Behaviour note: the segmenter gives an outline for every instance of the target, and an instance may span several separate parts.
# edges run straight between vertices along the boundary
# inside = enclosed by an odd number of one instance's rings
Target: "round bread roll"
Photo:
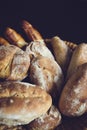
[[[22,82],[12,82],[6,81],[8,82],[4,82],[0,83],[0,124],[4,124],[9,126],[13,126],[27,124],[33,120],[46,113],[47,111],[50,107],[52,103],[52,100],[50,95],[46,93],[47,92],[41,89],[41,88],[31,84]]]
[[[13,45],[10,45],[6,46],[2,45],[1,47],[0,45],[0,78],[6,79],[9,80],[20,80],[24,79],[27,75],[27,72],[29,68],[30,64],[30,59],[27,53],[20,49],[20,48]]]
[[[43,40],[39,40],[41,41],[34,41],[29,44],[30,45],[26,47],[26,51],[32,60],[33,57],[42,56],[50,58],[53,60],[54,60],[54,57],[51,52],[46,46],[47,45],[45,45]]]
[[[61,88],[63,83],[63,73],[60,67],[56,62],[56,61],[50,59],[50,58],[40,56],[38,57],[33,59],[32,61],[29,70],[30,68],[30,72],[29,74],[31,82],[38,85],[42,86],[42,88],[52,95],[54,97],[57,99],[57,97],[60,93]]]
[[[41,116],[33,121],[28,125],[27,126],[28,129],[31,130],[53,130],[60,124],[61,120],[61,115],[57,108],[56,107],[52,105],[51,107],[47,112],[47,113]]]
[[[59,108],[62,114],[66,115],[67,116],[79,116],[85,113],[86,111],[87,113],[87,63],[85,63],[83,64],[78,67],[77,68],[73,73],[71,77],[69,79],[65,85],[60,98],[59,103]]]

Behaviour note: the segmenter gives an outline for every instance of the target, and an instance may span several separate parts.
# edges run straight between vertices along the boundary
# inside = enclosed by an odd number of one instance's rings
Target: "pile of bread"
[[[87,86],[87,44],[83,43],[77,45],[70,42],[65,41],[61,40],[58,36],[56,36],[50,39],[44,39],[38,31],[28,22],[24,20],[22,23],[22,28],[27,36],[28,39],[26,40],[18,33],[13,29],[8,27],[5,32],[4,37],[0,37],[0,130],[54,130],[62,121],[62,115],[66,116],[71,117],[81,116],[82,114],[86,113],[87,109],[87,90],[86,92]]]

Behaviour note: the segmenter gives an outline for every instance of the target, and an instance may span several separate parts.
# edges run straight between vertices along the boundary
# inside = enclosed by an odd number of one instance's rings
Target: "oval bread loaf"
[[[30,73],[30,79],[32,83],[42,86],[42,88],[52,95],[52,97],[53,97],[58,100],[59,99],[57,99],[60,93],[61,87],[62,89],[63,79],[63,74],[62,70],[59,65],[58,65],[56,61],[50,59],[50,58],[40,56],[38,57],[33,59],[30,66],[29,71],[30,69],[29,75]]]
[[[31,84],[22,82],[11,82],[7,81],[7,82],[0,83],[0,124],[4,124],[9,126],[13,126],[27,124],[33,120],[37,118],[43,114],[45,114],[50,107],[52,103],[52,100],[50,95],[46,93],[47,92],[41,89],[41,88]]]
[[[87,63],[85,63],[83,64],[78,67],[77,68],[73,73],[71,77],[69,79],[65,85],[60,98],[59,102],[59,106],[61,113],[67,116],[79,116],[85,113],[86,111],[87,113]]]
[[[11,80],[23,80],[27,75],[28,70],[30,65],[30,59],[28,55],[28,54],[18,47],[13,45],[10,45],[6,46],[2,45],[1,47],[0,45],[0,78]]]

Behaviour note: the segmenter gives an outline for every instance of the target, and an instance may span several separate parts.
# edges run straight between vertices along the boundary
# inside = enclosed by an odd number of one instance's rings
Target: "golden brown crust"
[[[73,51],[76,49],[77,45],[78,44],[72,43],[74,42],[64,41],[67,46]]]
[[[60,67],[56,62],[57,61],[52,60],[49,58],[44,57],[40,56],[41,57],[34,58],[31,63],[30,67],[29,71],[30,70],[29,74],[31,82],[38,85],[41,85],[43,89],[50,93],[50,95],[51,93],[54,98],[55,96],[57,100],[57,96],[61,93],[60,92],[63,82],[63,73]]]
[[[72,75],[67,82],[63,90],[60,98],[59,105],[60,110],[64,115],[71,116],[79,116],[83,114],[87,111],[87,63],[86,63],[84,64],[83,64],[78,67],[77,68],[73,73]]]
[[[52,105],[51,107],[47,112],[47,113],[41,116],[33,121],[27,126],[29,130],[53,130],[60,124],[61,120],[61,115],[57,108],[56,107]]]
[[[1,47],[0,45],[0,78],[12,80],[21,80],[25,78],[27,74],[28,69],[30,64],[30,60],[28,54],[19,48],[13,45],[6,46],[2,45]]]
[[[71,59],[67,73],[67,79],[69,79],[69,78],[73,73],[73,72],[76,68],[82,64],[87,62],[87,44],[83,43],[81,44],[79,44],[74,51]]]
[[[0,45],[10,45],[10,43],[2,37],[0,37]]]
[[[38,86],[27,83],[21,82],[11,82],[7,81],[9,82],[4,82],[0,83],[0,124],[5,124],[11,126],[11,125],[15,126],[16,125],[27,124],[33,120],[37,118],[43,114],[45,114],[50,107],[52,103],[52,101],[50,95],[48,94]]]
[[[6,38],[11,44],[16,45],[21,48],[26,45],[27,45],[27,44],[22,36],[13,29],[8,27],[5,32],[5,36]]]
[[[51,44],[55,58],[58,64],[59,64],[63,71],[66,76],[67,69],[71,58],[71,56],[72,54],[70,48],[66,45],[64,41],[62,40],[57,36],[53,37],[51,40]]]
[[[30,23],[25,20],[23,20],[22,23],[22,27],[24,30],[26,34],[30,41],[31,39],[31,41],[42,40],[43,39],[41,35]]]
[[[17,47],[13,46],[9,45],[11,46],[6,46],[2,45],[4,46],[0,46],[0,78],[6,78],[10,75],[11,63],[14,55],[18,49]]]

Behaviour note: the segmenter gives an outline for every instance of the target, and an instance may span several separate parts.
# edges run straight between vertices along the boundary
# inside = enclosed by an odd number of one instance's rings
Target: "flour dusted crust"
[[[25,78],[28,74],[28,70],[30,65],[30,59],[26,52],[25,52],[20,49],[19,49],[14,56],[13,59],[11,66],[11,71],[9,76],[8,79],[13,80],[21,80]]]
[[[29,44],[30,45],[26,47],[26,51],[32,59],[32,57],[42,56],[50,58],[53,60],[54,60],[54,57],[51,52],[46,46],[47,45],[45,45],[43,40],[38,40],[40,41],[33,41]]]
[[[69,79],[69,78],[73,73],[73,72],[76,68],[82,64],[86,63],[87,61],[87,44],[83,43],[82,43],[78,45],[74,51],[71,59],[69,67],[67,73],[67,79]]]
[[[59,103],[59,106],[61,113],[65,114],[63,115],[72,116],[79,116],[85,113],[86,111],[87,113],[87,63],[85,63],[83,64],[78,67],[77,67],[76,71],[74,71],[72,75],[69,79],[64,87],[64,88],[61,95]]]
[[[12,45],[6,46],[2,45],[1,47],[0,45],[0,78],[7,78],[10,74],[10,69],[12,60],[14,55],[18,49],[17,47]]]
[[[22,126],[12,126],[0,125],[0,130],[27,130]]]
[[[55,58],[58,64],[59,64],[63,71],[66,76],[67,69],[71,58],[71,54],[72,54],[70,49],[65,43],[65,41],[61,40],[58,36],[54,36],[51,40],[51,44]]]
[[[12,80],[21,80],[25,78],[27,74],[27,72],[29,68],[30,63],[30,59],[27,53],[20,49],[20,48],[13,45],[10,45],[6,46],[2,45],[1,47],[0,45],[0,78]]]
[[[27,124],[33,120],[37,118],[43,114],[45,114],[50,107],[52,103],[51,96],[48,94],[43,90],[41,88],[31,84],[22,82],[11,82],[7,81],[7,82],[0,83],[0,124],[4,124],[9,126],[13,126]]]
[[[30,77],[30,79],[32,83],[42,86],[42,88],[51,94],[56,98],[58,98],[55,96],[59,95],[61,87],[62,87],[63,79],[63,75],[62,71],[60,67],[56,62],[57,61],[52,60],[49,58],[44,57],[40,56],[41,57],[34,58],[31,63],[30,68],[30,73],[29,71]]]
[[[27,126],[29,130],[53,130],[60,124],[61,120],[61,115],[57,108],[56,107],[52,105],[51,107],[47,112],[47,113],[41,116],[33,121]]]

